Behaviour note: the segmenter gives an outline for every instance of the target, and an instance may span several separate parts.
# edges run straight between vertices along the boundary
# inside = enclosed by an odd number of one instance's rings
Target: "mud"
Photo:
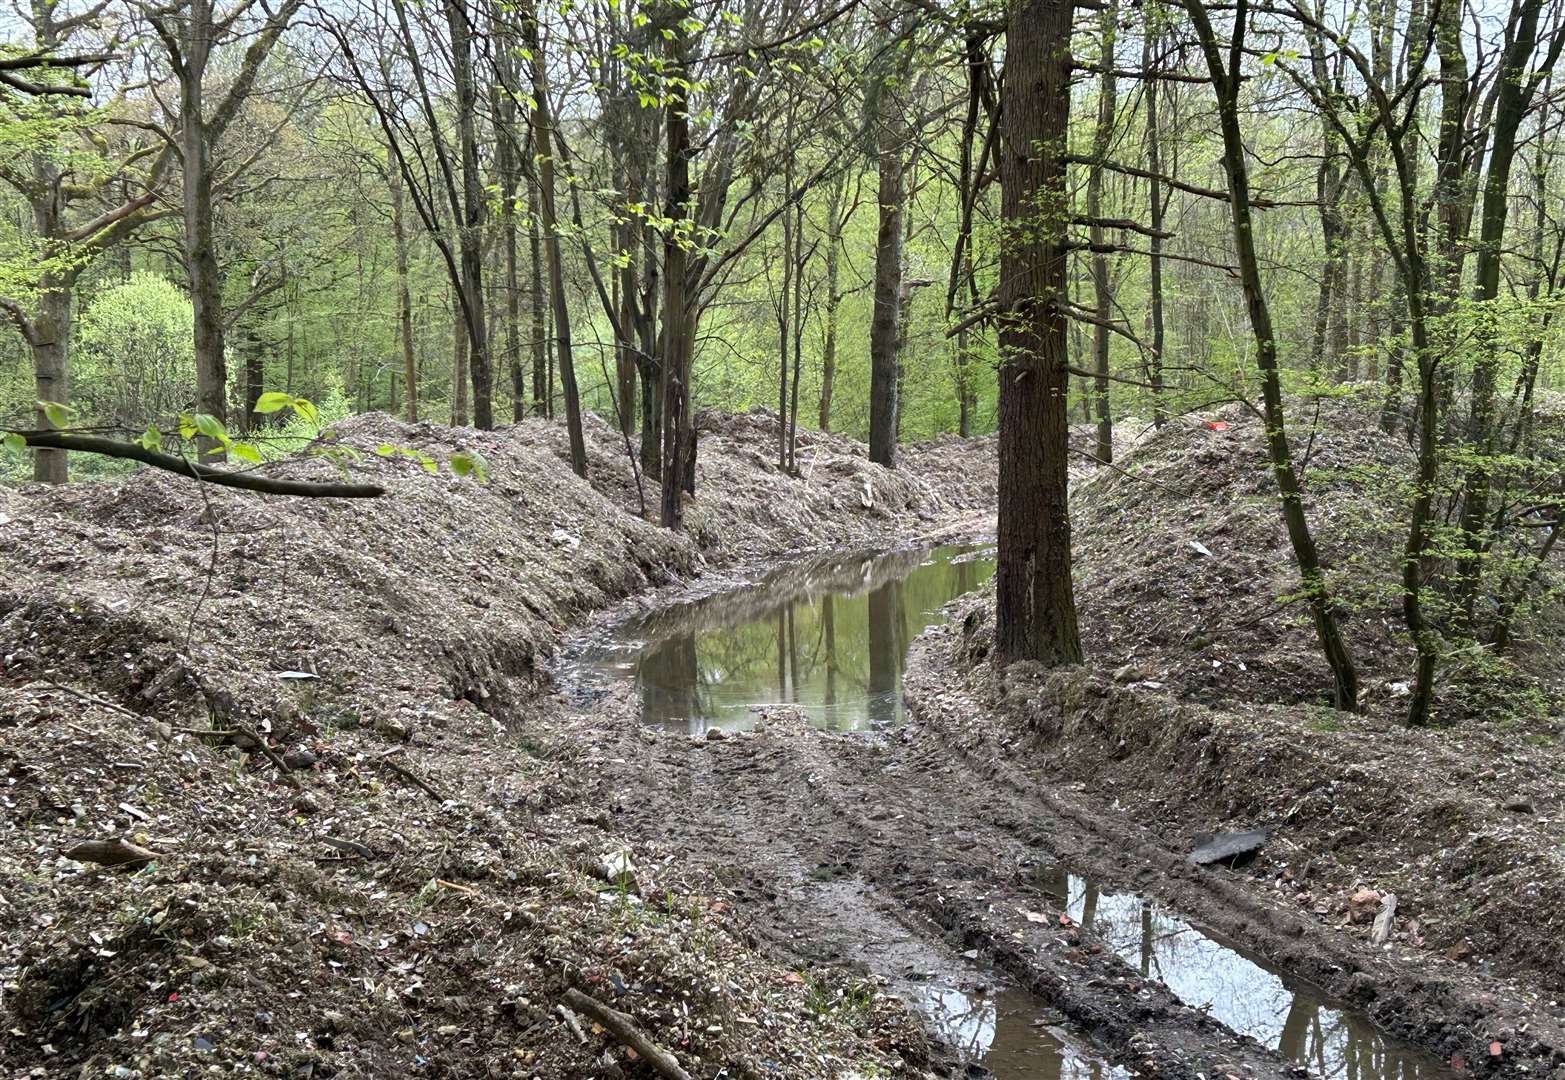
[[[822,732],[799,707],[758,707],[752,729],[714,740],[644,729],[646,699],[626,665],[624,682],[544,723],[600,747],[590,763],[618,826],[718,875],[771,947],[811,964],[845,965],[874,977],[918,1010],[952,1065],[976,1061],[999,1076],[1103,1074],[1117,1068],[1168,1075],[1287,1075],[1296,1070],[1353,1080],[1437,1080],[1467,1072],[1546,1076],[1555,1065],[1548,1019],[1527,1011],[1527,997],[1499,983],[1461,987],[1402,965],[1402,957],[1366,955],[1327,930],[1292,917],[1286,905],[1244,889],[1242,872],[1196,867],[1110,807],[1007,763],[1003,744],[985,743],[981,753],[952,744],[948,712],[960,712],[965,731],[990,703],[953,695],[949,656],[934,665],[926,653],[963,635],[957,627],[933,632],[916,646],[908,690],[914,723],[858,736]],[[686,620],[713,634],[752,615],[753,599],[742,592],[694,606],[670,605],[623,627],[629,640],[653,627],[668,640]],[[819,584],[830,579],[817,564],[803,575]]]

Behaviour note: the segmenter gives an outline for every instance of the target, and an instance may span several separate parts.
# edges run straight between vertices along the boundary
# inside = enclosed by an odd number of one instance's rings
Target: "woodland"
[[[6,66],[7,202],[3,306],[12,323],[8,442],[42,482],[65,483],[71,440],[128,434],[149,460],[185,438],[204,462],[297,450],[332,420],[371,409],[487,430],[533,413],[566,420],[572,469],[584,473],[583,413],[615,423],[666,527],[680,526],[682,488],[693,494],[698,410],[776,406],[778,466],[793,470],[799,429],[842,430],[867,439],[869,460],[893,466],[899,439],[1000,432],[998,647],[1003,656],[1066,663],[1081,659],[1071,588],[1066,476],[1072,410],[1097,429],[1090,456],[1111,466],[1115,424],[1165,421],[1236,401],[1265,421],[1278,505],[1339,709],[1356,707],[1357,678],[1312,529],[1296,444],[1313,399],[1354,394],[1417,446],[1415,474],[1385,497],[1407,503],[1399,589],[1414,665],[1408,723],[1428,723],[1439,657],[1452,638],[1503,645],[1517,608],[1530,601],[1557,536],[1556,478],[1535,414],[1553,368],[1553,314],[1561,252],[1552,67],[1565,40],[1561,13],[1540,1],[1493,11],[1458,4],[1240,5],[753,5],[741,8],[467,5],[40,5],[16,13]]]
[[[1552,86],[1565,41],[1565,3],[1528,0],[28,0],[0,17],[0,688],[20,747],[63,707],[76,717],[52,782],[18,749],[12,784],[41,783],[35,819],[71,838],[80,771],[162,747],[157,788],[193,802],[219,780],[194,754],[232,751],[244,812],[338,832],[350,801],[372,831],[328,845],[347,862],[427,846],[352,884],[353,865],[238,872],[233,839],[191,833],[168,855],[136,794],[103,802],[109,849],[70,847],[70,861],[121,867],[119,911],[154,902],[158,876],[244,884],[225,904],[268,903],[302,879],[322,927],[339,918],[326,879],[390,919],[467,904],[448,944],[526,930],[534,952],[494,952],[481,1054],[425,1047],[466,1024],[389,1018],[435,1001],[371,988],[376,1013],[281,1050],[265,994],[232,1007],[257,1017],[255,1067],[288,1075],[400,1075],[416,1043],[453,1075],[757,1075],[842,1076],[1006,1067],[960,1051],[900,962],[863,960],[885,997],[846,976],[820,883],[864,879],[847,917],[866,936],[892,915],[963,986],[995,977],[1037,996],[1101,1066],[1172,1076],[1339,1071],[1292,1007],[1280,1048],[1236,1022],[1233,1048],[1157,981],[1147,906],[1139,983],[1091,940],[1091,910],[1042,915],[1027,817],[1056,821],[1042,839],[1126,887],[1155,872],[1166,899],[1321,987],[1347,1018],[1418,1048],[1418,1064],[1383,1046],[1337,1062],[1352,1080],[1470,1071],[1560,1076],[1565,1020],[1538,1005],[1563,975],[1546,944],[1565,921],[1565,846],[1555,824],[1560,726],[1558,535],[1565,524],[1565,351],[1556,314],[1565,297],[1565,99]],[[813,785],[774,805],[747,770],[793,791],[768,725],[658,737],[628,701],[571,686],[570,643],[643,608],[754,584],[804,554],[992,542],[992,582],[948,552],[956,593],[925,594],[835,562],[827,575],[870,591],[864,616],[811,607],[815,562],[772,621],[727,639],[789,686],[866,648],[877,717],[902,740],[840,742],[780,727]],[[4,854],[30,884],[0,914],[64,904],[37,941],[18,923],[0,968],[27,1062],[51,1076],[56,1043],[83,1072],[128,1031],[157,949],[136,937],[109,982],[66,929],[87,917],[42,839]],[[916,850],[919,787],[991,838],[881,864],[816,814],[885,797],[875,833]],[[1273,846],[1237,885],[1266,899],[1192,890],[1154,854],[1216,829],[1259,826]],[[756,937],[727,927],[734,865],[787,910],[739,908],[782,929]],[[582,854],[611,834],[669,855],[637,884],[624,859]],[[184,1035],[125,1067],[146,1076],[186,1069]],[[182,931],[226,972],[238,963],[205,923]],[[619,915],[580,902],[582,873],[620,892]],[[255,933],[285,939],[305,916],[266,910]],[[1086,785],[1075,812],[1053,801],[1045,775]],[[660,660],[701,679],[694,637]],[[705,827],[703,783],[740,824]],[[968,893],[975,879],[1018,890],[1004,905]],[[413,801],[376,809],[385,770]],[[616,920],[663,890],[659,919]],[[461,828],[482,837],[483,855],[450,854]],[[447,971],[447,1013],[474,988]],[[880,778],[902,768],[921,779],[888,795]],[[707,962],[740,973],[706,995]],[[281,860],[290,834],[250,828]],[[1084,825],[1100,803],[1134,823]],[[962,592],[946,627],[922,615]],[[405,667],[372,643],[390,633]]]

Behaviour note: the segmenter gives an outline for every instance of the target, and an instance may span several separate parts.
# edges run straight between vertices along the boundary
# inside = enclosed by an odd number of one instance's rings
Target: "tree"
[[[906,181],[909,164],[909,127],[904,116],[903,85],[909,53],[905,22],[894,29],[879,51],[888,58],[883,69],[871,67],[871,82],[866,92],[870,104],[871,128],[878,181],[879,222],[875,248],[874,305],[870,328],[870,345],[869,460],[892,468],[895,464],[898,425],[899,352],[904,294],[904,253]]]
[[[68,14],[58,2],[35,3],[26,11],[36,51],[15,59],[3,82],[14,92],[0,94],[7,121],[21,123],[26,145],[0,165],[0,177],[27,201],[38,247],[33,256],[27,295],[0,297],[0,307],[11,319],[31,350],[36,400],[64,405],[70,402],[70,354],[72,303],[76,283],[99,256],[165,213],[154,206],[156,192],[171,156],[145,141],[115,146],[100,129],[99,116],[83,99],[89,94],[84,78],[100,71],[109,58],[96,34],[103,6]],[[68,480],[67,454],[64,450],[40,449],[33,452],[35,480],[58,484]],[[91,40],[90,53],[61,57],[60,50]],[[36,413],[40,427],[48,424],[41,409]]]
[[[223,284],[214,225],[214,192],[217,185],[215,149],[255,88],[263,65],[304,0],[285,0],[274,10],[267,8],[256,26],[249,25],[255,0],[239,0],[223,13],[215,10],[212,0],[182,0],[172,6],[143,6],[142,11],[162,46],[176,83],[179,103],[173,126],[177,133],[174,142],[181,166],[181,206],[184,224],[184,253],[193,306],[198,409],[225,424],[228,415]],[[206,84],[214,55],[219,49],[244,40],[243,58],[214,110],[206,109]],[[221,458],[223,449],[210,438],[202,441],[203,458]]]
[[[1276,332],[1262,279],[1256,243],[1245,146],[1238,108],[1249,6],[1247,0],[1237,0],[1226,61],[1205,7],[1196,0],[1187,0],[1186,6],[1209,70],[1216,98],[1234,234],[1234,246],[1255,346],[1255,361],[1261,377],[1263,423],[1273,475],[1278,487],[1282,516],[1320,646],[1333,678],[1333,702],[1338,709],[1350,711],[1357,708],[1358,675],[1342,635],[1306,511],[1299,475],[1287,435]]]
[[[1068,202],[1065,155],[1070,103],[1070,43],[1072,8],[1071,0],[1009,0],[1005,71],[1001,101],[1002,124],[995,152],[1001,188],[1002,238],[997,296],[999,335],[999,506],[995,646],[999,663],[1033,660],[1052,665],[1078,663],[1082,658],[1073,588],[1067,481],[1068,425],[1067,323],[1061,305],[1066,283]]]

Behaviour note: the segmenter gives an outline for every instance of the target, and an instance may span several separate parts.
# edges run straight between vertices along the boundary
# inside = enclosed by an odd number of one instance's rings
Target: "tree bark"
[[[538,186],[533,172],[527,172],[530,271],[529,290],[529,302],[531,325],[532,384],[532,413],[538,416],[548,416],[550,398],[552,394],[552,381],[549,376],[544,280],[544,261],[539,223]]]
[[[223,279],[217,258],[213,211],[213,172],[203,97],[205,70],[215,41],[211,0],[190,0],[180,80],[180,122],[179,139],[182,162],[182,207],[184,219],[184,252],[193,308],[194,355],[197,381],[197,410],[227,424],[227,382],[222,295]],[[198,440],[201,461],[221,460],[226,456],[220,444],[204,437]]]
[[[1154,426],[1160,429],[1167,421],[1163,376],[1163,361],[1165,346],[1163,259],[1164,211],[1167,198],[1163,183],[1154,178],[1162,174],[1161,133],[1158,98],[1162,90],[1156,82],[1150,82],[1145,91],[1147,163],[1153,178],[1148,181],[1151,235],[1149,239],[1149,290],[1150,354],[1148,361],[1148,378],[1154,397]],[[1143,50],[1143,70],[1151,70],[1156,57],[1156,45],[1161,39],[1153,18],[1145,30]]]
[[[492,390],[493,384],[484,301],[482,235],[485,200],[476,129],[477,93],[473,69],[473,52],[471,16],[462,0],[443,0],[451,41],[456,120],[461,167],[460,223],[458,229],[461,270],[462,311],[470,341],[468,366],[471,379],[474,426],[482,430],[493,429]]]
[[[690,140],[687,91],[676,84],[665,109],[667,218],[671,221],[665,240],[661,378],[662,414],[662,461],[660,521],[665,528],[677,529],[682,525],[683,509],[681,496],[692,439],[689,382],[692,354],[689,283],[688,237],[681,234],[681,224],[691,217]],[[674,73],[683,76],[686,63],[686,44],[683,30],[676,27],[669,42],[670,59]]]
[[[1184,0],[1215,86],[1223,145],[1223,162],[1228,181],[1237,262],[1256,349],[1256,363],[1260,373],[1267,446],[1274,477],[1278,485],[1283,518],[1322,651],[1333,677],[1333,701],[1338,710],[1354,710],[1357,705],[1357,674],[1341,633],[1307,517],[1299,479],[1289,445],[1281,387],[1276,337],[1262,281],[1254,235],[1245,149],[1238,108],[1240,71],[1248,5],[1245,0],[1238,0],[1231,49],[1234,69],[1227,69],[1207,12],[1200,0]]]
[[[875,134],[877,151],[879,226],[877,234],[874,281],[874,306],[870,330],[871,375],[869,421],[869,460],[889,467],[895,467],[899,404],[898,395],[900,320],[903,295],[903,260],[906,163],[905,128],[901,115],[901,104],[893,88],[887,84],[876,90]]]
[[[532,115],[532,136],[538,179],[538,199],[549,284],[556,353],[565,404],[571,463],[576,475],[585,477],[587,468],[580,400],[573,361],[570,313],[565,286],[555,188],[554,128],[546,63],[534,0],[526,0],[523,25],[524,38],[532,55],[531,68],[534,105]]]
[[[1082,656],[1072,582],[1067,487],[1067,324],[1060,303],[1066,287],[1067,255],[1064,242],[1068,208],[1064,154],[1068,129],[1071,62],[1069,50],[1073,4],[1068,0],[1010,0],[998,159],[1003,230],[998,300],[1000,309],[998,562],[996,576],[996,662],[1034,660],[1053,665],[1078,663]]]
[[[1113,423],[1110,398],[1110,326],[1113,316],[1111,287],[1103,226],[1098,222],[1102,216],[1103,172],[1102,161],[1106,160],[1111,147],[1116,116],[1117,81],[1114,75],[1114,47],[1118,22],[1118,0],[1110,0],[1100,14],[1101,48],[1105,73],[1102,77],[1093,155],[1095,159],[1089,174],[1087,196],[1087,215],[1092,219],[1089,229],[1092,246],[1091,266],[1097,322],[1094,328],[1094,379],[1093,396],[1096,425],[1095,457],[1108,465],[1113,459]],[[1156,86],[1152,83],[1148,92],[1156,92]]]
[[[452,335],[453,356],[451,378],[451,426],[467,426],[469,422],[468,381],[468,360],[470,340],[469,326],[462,305],[460,294],[454,289],[452,297],[454,320]]]
[[[840,293],[840,254],[843,227],[842,204],[846,195],[847,172],[843,170],[828,187],[826,210],[828,229],[826,240],[827,248],[825,259],[826,291],[822,353],[822,371],[819,401],[819,427],[823,432],[830,430],[833,393],[836,373],[838,338],[838,315],[842,297]]]
[[[398,294],[398,313],[403,363],[404,388],[406,401],[405,416],[409,424],[418,423],[418,375],[414,348],[411,301],[409,282],[409,265],[402,176],[399,168],[392,164],[387,171],[391,201]]]

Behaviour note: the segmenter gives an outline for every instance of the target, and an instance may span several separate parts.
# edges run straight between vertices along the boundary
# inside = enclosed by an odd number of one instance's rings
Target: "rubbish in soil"
[[[1198,846],[1187,856],[1187,861],[1199,865],[1208,865],[1226,861],[1231,865],[1236,865],[1245,858],[1254,854],[1269,838],[1267,830],[1251,830],[1216,834],[1199,834],[1195,837]]]
[[[715,729],[753,729],[760,720],[755,708],[798,706],[813,725],[839,731],[898,724],[903,718],[901,683],[907,645],[923,630],[944,620],[938,610],[951,599],[980,587],[994,570],[993,549],[978,545],[950,545],[885,553],[834,554],[791,566],[755,583],[634,618],[579,650],[561,667],[560,682],[578,692],[621,680],[635,680],[645,721],[696,736]]]

